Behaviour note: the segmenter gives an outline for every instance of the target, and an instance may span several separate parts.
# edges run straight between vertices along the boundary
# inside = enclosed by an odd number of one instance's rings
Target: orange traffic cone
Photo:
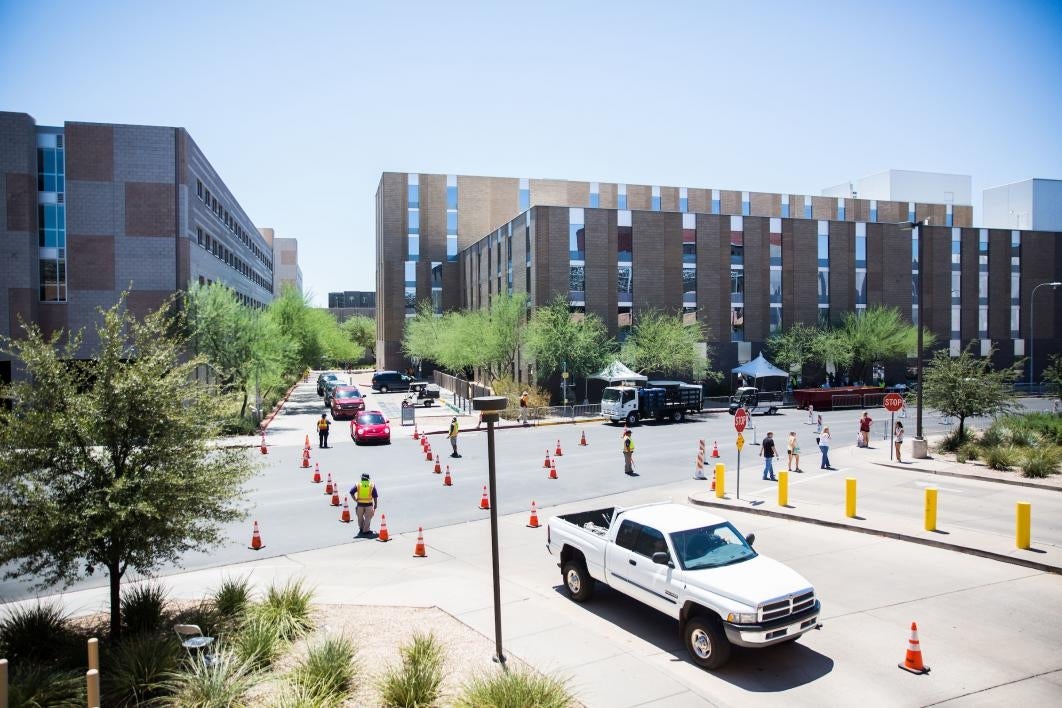
[[[528,521],[527,527],[532,528],[537,528],[541,526],[538,519],[536,505],[533,500],[532,503],[529,522]]]
[[[415,440],[419,440],[421,438],[420,437],[417,426],[415,425],[413,436],[414,441]]]
[[[562,448],[561,447],[560,441],[558,438],[554,455],[557,456],[563,456]]]
[[[251,542],[249,548],[253,550],[259,550],[264,547],[260,534],[257,519],[254,522]]]
[[[341,523],[351,523],[351,516],[348,501],[348,497],[344,495],[343,508],[340,519]]]
[[[716,488],[716,482],[714,474],[711,479],[711,491],[715,492]]]
[[[260,450],[262,455],[268,455],[268,449],[266,443],[265,437],[265,433],[262,433],[261,438]]]
[[[713,441],[713,449],[711,455],[712,458],[719,458],[720,456],[718,448],[717,443],[716,441]]]
[[[548,479],[558,479],[556,464],[554,460],[549,472]]]
[[[547,469],[551,467],[549,450],[547,449],[545,456],[543,467],[543,468],[547,468]]]
[[[308,449],[304,449],[303,453],[302,462],[302,468],[309,468],[310,464],[310,457]]]
[[[414,557],[426,557],[426,551],[423,536],[422,527],[418,527],[418,536],[414,551]]]
[[[420,442],[422,449],[423,450],[426,446],[428,442],[426,435],[420,437]]]
[[[319,463],[315,463],[314,472],[312,479],[312,483],[321,483],[322,479],[319,470]]]
[[[586,439],[585,430],[581,432],[580,446],[587,446],[588,444]]]
[[[430,445],[429,445],[424,448],[426,449],[425,450],[426,460],[430,462],[433,461]]]
[[[479,505],[479,509],[484,510],[490,510],[490,505],[487,492],[487,488],[488,487],[484,486],[482,496]]]
[[[899,664],[898,667],[915,674],[924,674],[929,672],[930,668],[923,663],[918,636],[916,623],[912,622],[909,643],[904,662]]]
[[[434,463],[433,473],[438,474],[442,473],[439,454],[438,456],[438,452],[435,457],[435,465]]]
[[[304,445],[304,449],[309,450],[310,448],[310,442],[308,434],[305,437]]]
[[[332,494],[334,490],[333,481],[330,473],[328,473],[326,486],[324,493],[328,495]]]
[[[386,516],[383,514],[381,514],[381,520],[380,531],[376,539],[382,542],[386,542],[390,540],[389,533],[387,527],[386,520]]]
[[[338,484],[335,484],[333,488],[333,492],[331,497],[330,504],[332,506],[337,507],[340,505],[338,491]]]

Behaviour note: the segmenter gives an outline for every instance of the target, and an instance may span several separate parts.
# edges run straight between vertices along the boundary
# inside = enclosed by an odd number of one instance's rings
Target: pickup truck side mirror
[[[653,552],[652,559],[653,563],[663,565],[672,566],[670,559],[669,554],[665,552],[658,552]]]
[[[755,541],[755,533],[751,533],[746,536],[746,540],[749,546],[751,547],[754,545]]]

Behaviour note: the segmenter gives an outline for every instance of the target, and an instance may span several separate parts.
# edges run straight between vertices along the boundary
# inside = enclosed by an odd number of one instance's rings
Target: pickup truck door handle
[[[630,560],[628,561],[630,565],[635,566],[637,565],[636,561],[632,559],[628,559]]]

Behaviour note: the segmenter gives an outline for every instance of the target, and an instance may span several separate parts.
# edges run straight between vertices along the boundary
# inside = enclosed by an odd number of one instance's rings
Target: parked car
[[[326,380],[324,386],[324,405],[327,407],[331,406],[333,392],[334,392],[336,388],[350,385],[346,379],[338,377],[335,379]]]
[[[728,661],[732,645],[757,648],[793,640],[818,626],[820,605],[812,585],[794,570],[753,550],[754,534],[744,537],[727,519],[683,504],[663,503],[624,508],[612,507],[550,517],[547,527],[547,551],[559,558],[563,583],[570,598],[578,603],[589,600],[598,581],[677,620],[687,649],[694,663],[705,669],[717,669]]]
[[[355,417],[358,412],[364,410],[365,406],[364,398],[357,387],[340,385],[332,389],[330,399],[331,412],[333,419],[338,420],[343,417]]]
[[[396,371],[378,371],[373,376],[371,384],[371,389],[385,393],[392,391],[404,391],[409,390],[411,384],[414,383],[414,378]]]
[[[360,412],[351,423],[350,430],[352,439],[356,445],[371,441],[390,443],[390,429],[388,419],[378,410]]]
[[[325,386],[327,381],[334,381],[339,379],[339,375],[331,372],[320,373],[317,380],[317,393],[319,396],[323,396],[325,392]]]

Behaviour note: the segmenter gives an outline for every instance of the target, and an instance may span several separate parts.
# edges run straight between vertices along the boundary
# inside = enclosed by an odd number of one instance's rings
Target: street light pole
[[[496,650],[493,660],[504,665],[506,660],[502,648],[501,614],[500,609],[500,577],[498,535],[494,425],[499,419],[499,411],[506,409],[508,401],[504,396],[475,397],[472,402],[474,409],[481,412],[483,419],[487,424],[489,496],[490,505],[491,539],[494,615]]]
[[[931,219],[927,218],[921,221],[910,221],[897,224],[900,230],[912,230],[912,238],[917,238],[918,280],[918,310],[916,366],[917,375],[916,408],[916,428],[913,457],[925,457],[925,444],[923,434],[923,369],[924,347],[923,331],[925,324],[925,269],[924,256],[925,250],[924,235],[920,233],[920,226],[928,226]]]
[[[1028,335],[1029,341],[1030,358],[1029,381],[1029,391],[1031,395],[1034,379],[1034,343],[1035,339],[1034,318],[1035,311],[1034,306],[1034,297],[1037,290],[1044,286],[1050,286],[1055,289],[1062,285],[1062,282],[1055,281],[1041,283],[1037,285],[1032,289],[1030,297],[1030,326]]]

